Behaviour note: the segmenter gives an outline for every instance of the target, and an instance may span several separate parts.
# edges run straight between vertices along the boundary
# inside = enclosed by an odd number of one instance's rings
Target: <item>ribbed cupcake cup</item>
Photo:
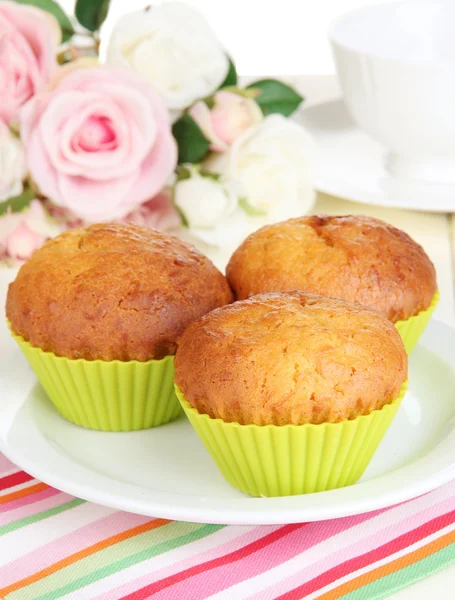
[[[407,381],[395,400],[381,409],[341,423],[333,423],[277,426],[273,425],[260,426],[226,422],[201,414],[186,401],[180,390],[176,386],[176,394],[191,424],[225,478],[234,487],[247,494],[267,497],[297,495],[324,491],[351,485],[361,477],[396,414],[407,389]]]
[[[12,334],[35,373],[42,386],[59,413],[68,420],[85,428],[106,431],[131,431],[145,429],[162,425],[174,419],[182,412],[175,394],[173,382],[174,372],[174,356],[168,356],[160,360],[122,362],[117,360],[111,361],[72,359],[61,357],[33,346],[18,335]]]
[[[404,320],[396,322],[395,325],[399,332],[406,350],[409,355],[414,348],[429,322],[439,300],[439,291],[437,291],[429,307],[416,315]]]

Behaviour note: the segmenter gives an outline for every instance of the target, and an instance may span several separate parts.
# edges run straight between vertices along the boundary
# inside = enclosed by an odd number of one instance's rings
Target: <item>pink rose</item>
[[[217,152],[224,152],[245,130],[261,121],[263,117],[262,113],[258,105],[254,100],[229,91],[219,91],[213,96],[214,106],[210,110],[205,101],[198,101],[188,112],[196,122],[205,136],[211,143],[210,150]]]
[[[61,229],[61,231],[65,231],[69,229],[78,228],[84,227],[86,225],[84,221],[78,217],[73,213],[67,209],[53,204],[49,201],[45,199],[44,204],[45,208]]]
[[[177,147],[173,137],[167,108],[158,93],[133,72],[126,69],[106,67],[95,67],[76,70],[63,79],[55,89],[38,94],[21,110],[21,134],[25,147],[29,170],[41,193],[58,205],[67,208],[80,218],[88,222],[114,220],[123,217],[143,202],[153,197],[160,191],[175,168],[177,160]]]
[[[178,213],[171,202],[170,195],[170,190],[165,190],[124,217],[123,221],[133,223],[137,225],[158,229],[162,231],[178,228],[181,224],[181,220]]]
[[[25,154],[20,140],[12,134],[8,126],[4,122],[0,120],[0,202],[21,194],[23,190],[22,182],[26,175]]]
[[[165,189],[156,196],[138,207],[121,219],[122,222],[130,222],[141,226],[153,228],[164,231],[177,228],[181,224],[181,220],[171,201],[169,189]],[[71,212],[66,209],[47,202],[46,207],[50,214],[60,226],[62,230],[83,227],[87,224]]]
[[[46,240],[59,234],[60,230],[58,226],[50,220],[39,200],[34,199],[30,204],[28,208],[22,212],[18,213],[9,213],[0,218],[0,260],[8,258],[21,261],[29,258]]]
[[[34,7],[24,6],[9,2],[0,1],[0,88],[1,92],[0,111],[0,119],[9,122],[17,117],[19,108],[48,82],[57,68],[56,52],[60,39],[60,31],[54,17]]]
[[[97,57],[93,56],[82,56],[72,60],[58,67],[57,69],[44,91],[53,91],[63,80],[66,77],[71,73],[82,68],[88,68],[99,67],[100,63]]]

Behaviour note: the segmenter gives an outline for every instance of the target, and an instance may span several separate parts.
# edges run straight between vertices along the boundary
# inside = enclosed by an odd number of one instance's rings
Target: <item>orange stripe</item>
[[[0,496],[0,504],[3,504],[13,500],[27,496],[38,492],[43,491],[49,487],[43,483],[37,483],[37,484],[24,488],[3,496]]]
[[[413,564],[417,562],[455,542],[455,531],[452,531],[424,546],[423,546],[408,554],[398,558],[376,569],[363,574],[322,595],[317,597],[317,600],[337,600],[346,594],[353,592],[361,587],[374,582],[381,578]]]
[[[170,523],[170,520],[162,519],[155,519],[144,524],[117,534],[86,548],[59,561],[40,571],[4,588],[0,589],[0,597],[27,586],[40,580],[84,558],[115,544],[140,534]]]

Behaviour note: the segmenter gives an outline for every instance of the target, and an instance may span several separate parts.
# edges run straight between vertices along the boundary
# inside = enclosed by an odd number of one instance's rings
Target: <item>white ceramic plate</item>
[[[334,100],[305,109],[296,115],[295,119],[306,127],[313,135],[318,145],[319,159],[319,172],[316,179],[316,187],[319,191],[335,196],[361,203],[425,211],[444,212],[455,212],[455,185],[426,184],[421,182],[395,178],[389,175],[384,167],[385,148],[362,131],[353,121],[346,109],[342,100]]]
[[[242,524],[276,524],[320,520],[356,514],[395,504],[430,491],[455,477],[455,366],[448,361],[455,356],[455,328],[433,320],[412,357],[410,367],[410,387],[397,416],[360,482],[347,488],[310,495],[278,498],[252,498],[242,494],[226,483],[184,417],[160,428],[134,433],[106,433],[84,430],[62,419],[51,405],[19,351],[14,352],[0,361],[0,451],[35,477],[64,491],[85,499],[119,509],[157,517],[211,523]]]

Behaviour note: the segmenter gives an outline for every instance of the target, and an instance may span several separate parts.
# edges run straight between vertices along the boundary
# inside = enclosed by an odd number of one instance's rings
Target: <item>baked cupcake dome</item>
[[[320,216],[316,215],[293,219],[265,227],[250,235],[234,253],[227,267],[227,277],[238,299],[243,299],[258,293],[298,289],[361,304],[382,313],[393,322],[408,319],[429,307],[437,290],[435,268],[422,248],[405,233],[379,220],[363,216]]]
[[[70,359],[136,361],[145,361],[175,354],[178,338],[190,322],[213,309],[233,300],[232,293],[225,278],[208,259],[191,246],[176,238],[155,230],[128,224],[108,223],[69,231],[49,241],[24,264],[8,291],[6,311],[13,333],[21,336],[34,346]]]
[[[326,298],[301,291],[263,294],[217,309],[192,323],[181,337],[175,360],[175,382],[186,401],[200,413],[215,419],[242,424],[269,425],[337,423],[371,413],[396,399],[407,376],[407,356],[399,334],[393,324],[378,313],[338,300]]]

